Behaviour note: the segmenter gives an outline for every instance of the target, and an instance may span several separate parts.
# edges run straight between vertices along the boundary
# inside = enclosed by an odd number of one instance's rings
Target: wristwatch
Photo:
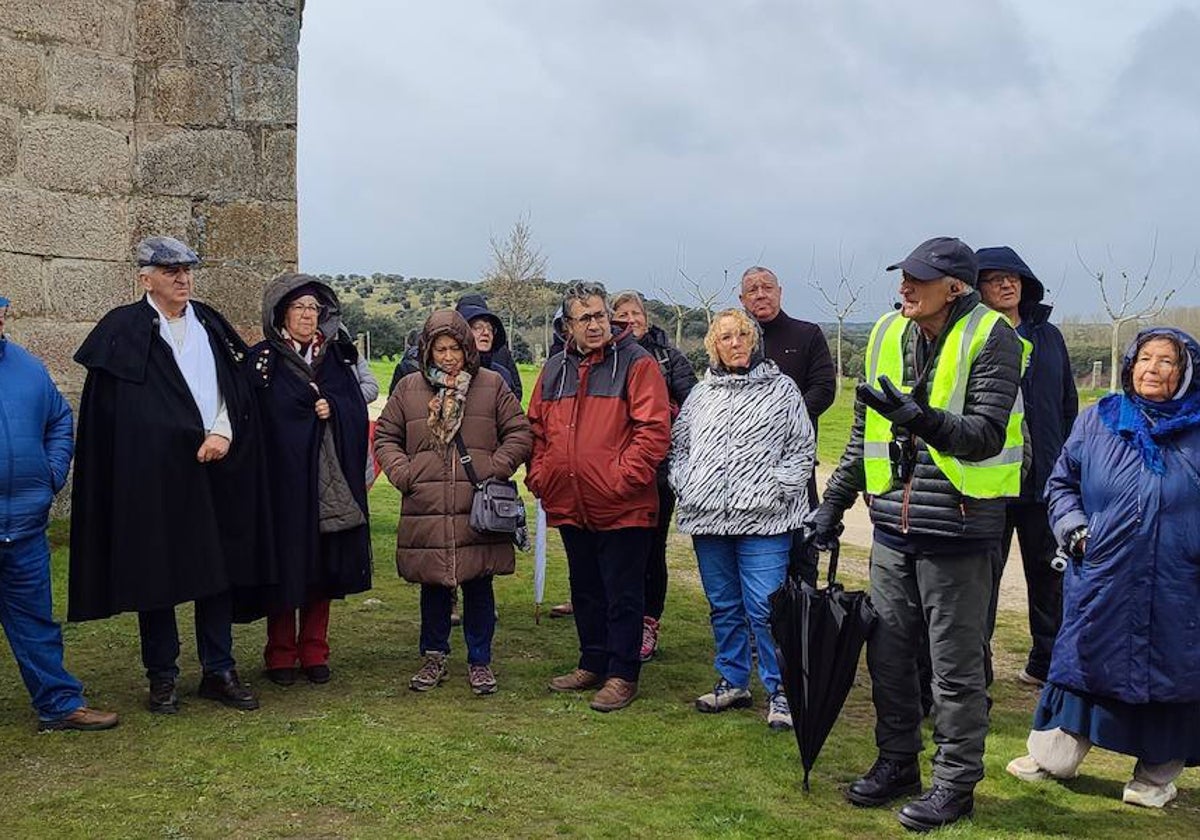
[[[1083,554],[1083,544],[1089,536],[1089,532],[1087,526],[1079,526],[1068,535],[1065,547],[1068,553],[1075,558],[1081,558]]]

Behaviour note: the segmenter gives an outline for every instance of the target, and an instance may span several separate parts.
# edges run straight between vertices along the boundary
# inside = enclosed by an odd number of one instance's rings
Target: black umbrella
[[[847,592],[836,580],[839,546],[836,540],[831,544],[827,586],[819,590],[790,574],[781,588],[770,596],[770,621],[780,663],[783,687],[793,714],[794,730],[804,769],[803,789],[809,791],[809,773],[841,710],[854,680],[861,650],[878,617],[865,591]]]

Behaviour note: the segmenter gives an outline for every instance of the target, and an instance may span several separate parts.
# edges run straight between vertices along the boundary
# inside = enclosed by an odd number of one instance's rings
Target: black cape
[[[220,461],[200,464],[195,455],[205,437],[202,419],[171,350],[159,333],[157,312],[144,300],[110,311],[92,331],[74,357],[88,370],[80,405],[72,499],[68,620],[79,621],[102,618],[126,611],[155,610],[233,590],[235,621],[249,621],[260,616],[239,606],[238,591],[252,591],[275,581],[267,499],[262,489],[265,472],[258,415],[249,381],[242,370],[248,354],[245,343],[217,311],[193,300],[194,311],[207,332],[234,435],[228,455]]]
[[[265,434],[269,490],[274,518],[274,537],[279,573],[278,585],[264,595],[270,611],[300,607],[314,600],[340,597],[370,589],[372,565],[369,526],[365,524],[345,531],[323,534],[318,533],[318,453],[325,423],[329,422],[343,474],[364,515],[368,510],[365,475],[367,461],[369,417],[354,368],[358,353],[351,342],[336,340],[327,343],[312,367],[310,375],[333,410],[329,421],[319,421],[313,408],[318,396],[298,366],[308,367],[284,342],[264,341],[252,348],[253,367],[248,371],[258,391],[258,405]]]

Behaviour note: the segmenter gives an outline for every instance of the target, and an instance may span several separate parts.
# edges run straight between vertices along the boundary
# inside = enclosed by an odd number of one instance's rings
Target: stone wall
[[[297,51],[303,0],[0,0],[0,293],[13,300],[8,333],[43,358],[73,403],[81,387],[83,371],[71,362],[73,352],[96,320],[111,308],[139,296],[131,250],[138,239],[153,233],[170,234],[191,243],[205,262],[197,274],[197,294],[253,333],[257,324],[262,286],[277,272],[295,269],[297,258],[295,172]]]

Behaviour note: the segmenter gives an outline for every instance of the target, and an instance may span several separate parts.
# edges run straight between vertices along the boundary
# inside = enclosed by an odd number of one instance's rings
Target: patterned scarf
[[[429,403],[428,425],[435,439],[439,444],[439,450],[444,452],[445,448],[452,442],[461,425],[467,392],[472,378],[471,374],[464,369],[457,374],[452,385],[450,384],[448,375],[438,367],[431,365],[425,371],[425,377],[436,393]]]

